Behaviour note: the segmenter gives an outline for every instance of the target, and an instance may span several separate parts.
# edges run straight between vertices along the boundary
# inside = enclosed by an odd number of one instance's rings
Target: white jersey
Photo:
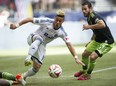
[[[31,34],[37,35],[41,37],[43,42],[46,44],[59,37],[63,39],[65,42],[69,42],[69,39],[66,32],[64,31],[63,27],[61,27],[57,30],[54,29],[53,26],[54,19],[48,18],[33,18],[33,23],[38,25],[41,27],[39,28],[33,33]]]

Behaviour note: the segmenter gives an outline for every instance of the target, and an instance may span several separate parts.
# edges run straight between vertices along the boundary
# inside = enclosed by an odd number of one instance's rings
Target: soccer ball
[[[48,69],[48,73],[50,77],[54,78],[58,78],[62,73],[62,68],[57,64],[52,64]]]

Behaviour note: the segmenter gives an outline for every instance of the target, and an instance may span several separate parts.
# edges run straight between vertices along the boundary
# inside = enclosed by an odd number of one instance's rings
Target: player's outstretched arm
[[[81,64],[83,67],[85,65],[82,61],[81,62],[76,54],[76,52],[74,48],[70,42],[69,42],[65,44],[67,45],[67,46],[74,58],[77,64]]]
[[[29,22],[33,22],[33,19],[31,18],[27,18],[25,19],[20,22],[16,24],[10,24],[10,29],[14,30],[15,29],[24,24],[28,23]]]

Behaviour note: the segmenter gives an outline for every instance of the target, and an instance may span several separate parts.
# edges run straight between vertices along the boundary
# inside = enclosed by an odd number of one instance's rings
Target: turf
[[[27,79],[27,85],[25,86],[116,86],[116,69],[114,68],[115,69],[106,70],[101,72],[97,72],[92,74],[92,78],[90,80],[82,81],[77,81],[77,79],[73,77],[73,74],[78,71],[81,67],[81,66],[76,64],[73,58],[70,54],[66,54],[62,55],[47,55],[44,61],[44,63],[39,72],[34,76]],[[22,73],[26,71],[30,66],[29,67],[25,67],[23,62],[26,56],[0,56],[0,70],[2,71],[6,71],[14,74],[14,75],[18,73]],[[116,67],[116,53],[114,52],[110,52],[101,58],[97,60],[97,64],[94,71],[95,71],[108,68],[115,67]],[[63,72],[62,75],[58,78],[54,79],[49,76],[47,72],[48,68],[51,64],[59,64],[62,68]],[[79,57],[81,57],[81,54],[79,54]]]

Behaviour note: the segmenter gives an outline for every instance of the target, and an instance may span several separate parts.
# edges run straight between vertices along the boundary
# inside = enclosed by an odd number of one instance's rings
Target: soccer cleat
[[[26,65],[24,66],[28,66],[32,64],[31,57],[32,56],[28,56],[25,60],[24,64]]]
[[[16,80],[20,82],[23,86],[25,86],[26,82],[23,78],[24,77],[20,74],[17,74],[16,76]]]
[[[80,71],[76,73],[75,72],[74,77],[78,77],[82,75],[83,74],[85,73],[81,71]]]
[[[80,80],[89,80],[91,77],[91,75],[89,74],[83,74],[77,79]]]
[[[32,62],[30,61],[25,61],[25,66],[28,66],[32,64]]]

